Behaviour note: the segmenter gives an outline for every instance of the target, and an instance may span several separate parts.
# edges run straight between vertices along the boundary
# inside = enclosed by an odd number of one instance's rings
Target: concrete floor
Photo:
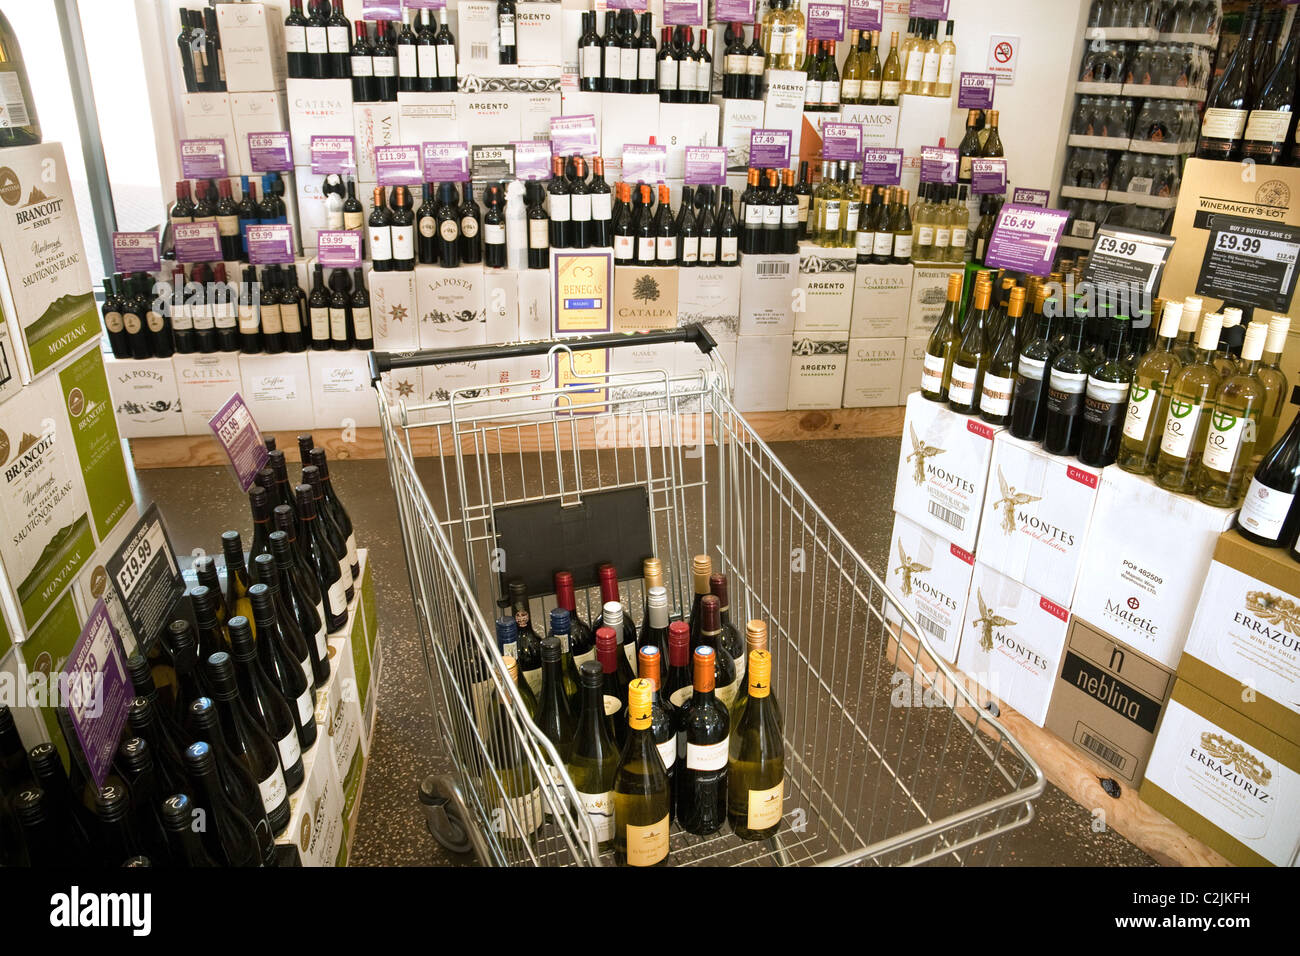
[[[371,549],[385,665],[377,720],[352,855],[353,865],[473,865],[473,858],[450,855],[429,836],[416,797],[418,783],[429,773],[447,769],[433,722],[429,689],[414,616],[393,496],[385,462],[331,462],[331,475],[357,526],[359,545]],[[887,559],[898,439],[858,439],[775,444],[773,449],[798,481],[872,568],[882,569]],[[1114,831],[1094,832],[1091,814],[1049,783],[1031,823],[981,848],[971,861],[1006,865],[1064,865],[1089,866],[1153,865],[1154,861]],[[158,501],[177,551],[219,550],[219,532],[231,527],[246,531],[250,522],[246,503],[223,467],[139,472],[141,499]]]

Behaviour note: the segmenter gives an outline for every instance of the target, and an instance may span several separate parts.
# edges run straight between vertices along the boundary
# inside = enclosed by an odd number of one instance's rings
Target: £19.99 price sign
[[[1197,293],[1232,302],[1284,313],[1289,309],[1297,279],[1297,257],[1300,253],[1300,228],[1216,213],[1208,217],[1206,224],[1210,232],[1196,288]]]

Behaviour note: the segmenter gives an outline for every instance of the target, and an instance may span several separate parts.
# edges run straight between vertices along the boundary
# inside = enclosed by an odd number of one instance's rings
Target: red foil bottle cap
[[[617,572],[612,564],[603,564],[598,569],[598,574],[602,598],[602,602],[620,601]]]
[[[557,571],[554,576],[554,583],[557,605],[572,612],[576,610],[575,588],[572,573],[567,571]]]
[[[685,667],[688,661],[690,636],[689,625],[685,622],[677,621],[670,623],[668,640],[669,648],[670,666]]]
[[[614,673],[617,669],[617,657],[618,649],[617,636],[614,630],[608,627],[601,627],[596,630],[596,650],[597,658],[600,662],[604,673]]]

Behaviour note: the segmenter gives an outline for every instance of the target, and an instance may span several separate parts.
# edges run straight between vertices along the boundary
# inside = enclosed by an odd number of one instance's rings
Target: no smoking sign
[[[1017,35],[1005,35],[995,34],[990,36],[987,63],[987,71],[996,75],[998,86],[1013,85],[1021,42],[1021,37]]]

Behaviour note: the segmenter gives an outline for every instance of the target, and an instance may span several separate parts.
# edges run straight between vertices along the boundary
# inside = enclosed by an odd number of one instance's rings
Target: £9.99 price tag
[[[1203,217],[1198,214],[1196,225],[1208,228],[1210,232],[1196,288],[1197,293],[1277,312],[1289,311],[1297,279],[1296,261],[1300,251],[1300,228],[1279,223],[1264,223],[1257,220],[1214,213]]]

